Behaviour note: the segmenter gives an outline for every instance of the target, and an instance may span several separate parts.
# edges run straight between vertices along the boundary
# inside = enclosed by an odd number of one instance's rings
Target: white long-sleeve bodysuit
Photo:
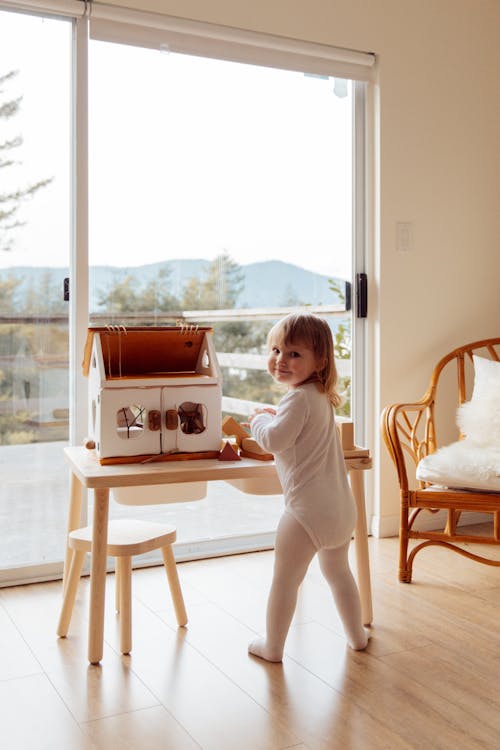
[[[334,411],[326,395],[320,392],[315,383],[308,383],[290,390],[283,398],[278,406],[276,415],[262,413],[255,416],[251,424],[252,435],[265,450],[274,454],[278,473],[284,491],[285,511],[291,513],[306,531],[317,549],[338,547],[347,543],[351,537],[356,519],[356,508],[348,481],[342,449],[335,424]]]

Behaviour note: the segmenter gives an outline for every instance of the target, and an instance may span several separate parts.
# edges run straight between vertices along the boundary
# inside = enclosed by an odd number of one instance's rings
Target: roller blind
[[[12,11],[24,11],[34,13],[57,16],[74,17],[82,16],[85,11],[85,3],[79,0],[0,0],[0,9]]]
[[[372,81],[374,74],[375,54],[352,50],[224,26],[190,20],[154,13],[149,13],[93,2],[90,13],[90,36],[94,39],[140,46],[175,52],[292,70],[315,74],[320,74],[364,81]]]

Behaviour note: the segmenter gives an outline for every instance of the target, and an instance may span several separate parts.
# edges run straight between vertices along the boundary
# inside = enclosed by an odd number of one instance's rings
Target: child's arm
[[[252,434],[260,446],[271,453],[279,453],[294,444],[303,427],[307,414],[307,408],[303,394],[298,391],[293,391],[283,398],[274,416],[270,410],[260,409],[253,417],[250,425]]]

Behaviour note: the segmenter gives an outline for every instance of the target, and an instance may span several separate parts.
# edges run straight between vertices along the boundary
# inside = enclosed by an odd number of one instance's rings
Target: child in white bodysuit
[[[335,425],[334,408],[341,401],[336,389],[337,378],[331,330],[325,320],[310,314],[292,314],[277,323],[268,334],[268,371],[276,381],[287,386],[288,391],[276,409],[258,409],[250,419],[251,434],[264,449],[274,454],[278,473],[283,488],[285,509],[277,528],[273,579],[268,601],[266,620],[266,637],[254,640],[249,646],[249,653],[276,663],[282,660],[285,641],[295,609],[298,589],[313,557],[317,552],[321,569],[331,589],[350,646],[358,651],[367,647],[368,631],[363,627],[359,594],[348,563],[348,549],[356,518],[355,504],[348,482],[342,450]]]

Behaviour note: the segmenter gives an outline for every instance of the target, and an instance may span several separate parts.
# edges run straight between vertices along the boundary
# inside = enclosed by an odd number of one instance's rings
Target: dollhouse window
[[[181,404],[178,409],[178,413],[180,422],[180,427],[183,433],[188,434],[201,434],[206,428],[206,408],[202,403],[188,402],[186,401]]]
[[[116,427],[117,433],[120,438],[125,440],[138,438],[143,434],[144,428],[145,408],[139,405],[129,405],[119,409],[116,414]]]

